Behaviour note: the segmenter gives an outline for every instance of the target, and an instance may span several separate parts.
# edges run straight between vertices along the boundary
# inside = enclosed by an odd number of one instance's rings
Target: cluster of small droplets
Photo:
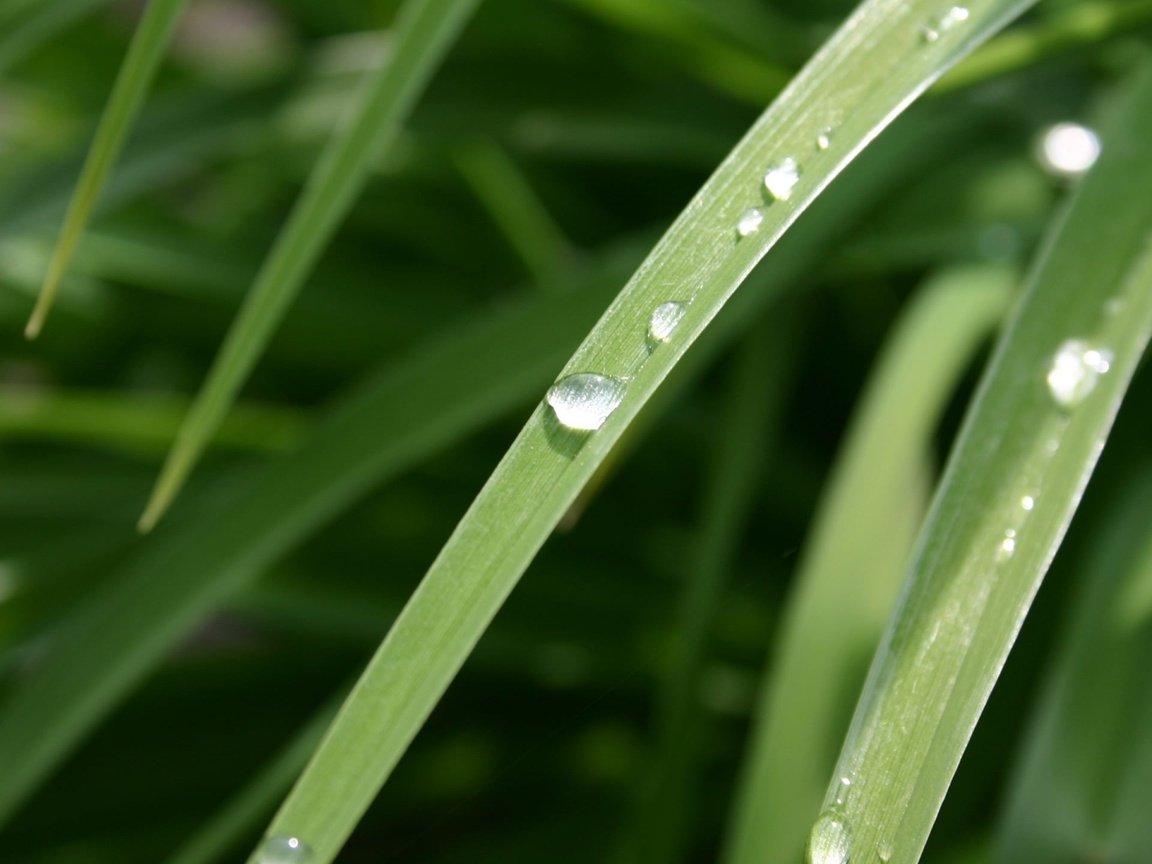
[[[310,847],[298,837],[285,836],[268,837],[261,848],[258,860],[259,864],[308,864],[312,859],[312,852]]]
[[[921,27],[921,36],[926,43],[933,43],[939,41],[943,34],[968,20],[971,12],[965,6],[952,6],[938,19],[934,22]]]

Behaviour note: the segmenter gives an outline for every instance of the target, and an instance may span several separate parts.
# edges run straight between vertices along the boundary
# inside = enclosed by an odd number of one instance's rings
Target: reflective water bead
[[[969,19],[971,13],[965,6],[952,6],[935,23],[923,26],[921,30],[921,36],[926,43],[936,43],[944,33]]]
[[[1012,529],[1008,529],[1005,533],[1000,543],[997,548],[997,558],[1002,561],[1010,559],[1014,555],[1016,548],[1016,531]]]
[[[798,163],[792,158],[787,158],[768,169],[764,176],[764,186],[770,196],[776,200],[785,201],[790,198],[795,187],[800,179],[800,171]]]
[[[833,130],[831,127],[826,127],[816,136],[816,145],[818,150],[823,151],[827,150],[831,145],[831,138]]]
[[[1042,135],[1037,150],[1037,155],[1042,167],[1051,174],[1059,178],[1068,179],[1077,177],[1088,171],[1096,163],[1101,151],[1101,144],[1098,136],[1092,129],[1076,123],[1062,122],[1049,127]]]
[[[849,827],[836,813],[826,812],[820,816],[812,828],[808,845],[808,864],[846,864],[850,861],[852,837]]]
[[[842,776],[839,781],[835,798],[835,805],[843,807],[847,802],[852,785],[852,779],[846,776]]]
[[[883,842],[877,845],[877,856],[881,862],[890,862],[893,852],[892,845],[889,843]]]
[[[1033,510],[1035,505],[1035,498],[1029,494],[1021,498],[1020,507],[1027,511]]]
[[[308,864],[312,859],[312,853],[310,847],[299,838],[288,836],[278,836],[267,839],[260,850],[259,864]]]
[[[622,402],[625,391],[625,385],[617,379],[593,373],[578,373],[566,377],[556,382],[547,392],[546,400],[560,423],[573,430],[586,431],[597,431]]]
[[[1082,340],[1072,339],[1063,343],[1054,355],[1046,380],[1050,395],[1061,406],[1067,408],[1076,406],[1094,390],[1100,377],[1110,369],[1112,357],[1111,352],[1097,348]]]
[[[651,339],[658,342],[667,342],[681,321],[686,311],[685,307],[682,303],[671,301],[659,305],[653,312],[650,318],[648,334]]]
[[[763,212],[758,208],[751,208],[743,213],[737,223],[737,233],[742,237],[746,237],[756,233],[760,228],[764,218]]]

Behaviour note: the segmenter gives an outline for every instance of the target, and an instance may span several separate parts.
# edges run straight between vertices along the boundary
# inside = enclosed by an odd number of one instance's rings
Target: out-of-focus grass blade
[[[1145,860],[1152,845],[1152,690],[1146,685],[1152,662],[1152,536],[1149,532],[1149,515],[1152,511],[1152,473],[1146,467],[1127,495],[1111,508],[1095,543],[1095,554],[1079,568],[1080,586],[1059,661],[1028,733],[1023,738],[1026,744],[997,843],[994,861],[1015,864],[1071,864],[1092,860],[1134,862]]]
[[[792,366],[797,330],[796,315],[790,309],[753,328],[736,360],[723,423],[707,471],[706,489],[701,498],[702,525],[686,575],[672,629],[674,644],[657,708],[654,764],[646,794],[641,803],[634,860],[654,863],[683,861],[692,834],[693,798],[701,752],[701,713],[699,709],[700,676],[708,655],[709,638],[735,554],[748,522],[757,489],[770,458],[784,398],[794,372]]]
[[[395,52],[388,62],[370,75],[357,109],[327,146],[257,278],[171,450],[140,523],[141,531],[150,530],[172,501],[211,438],[291,302],[366,181],[381,152],[420,95],[450,44],[480,0],[408,0],[397,18]]]
[[[939,74],[1030,3],[989,1],[941,10],[937,3],[874,0],[861,6],[749,132],[690,203],[564,368],[562,376],[591,372],[617,382],[608,418],[594,435],[563,427],[548,406],[540,404],[453,534],[365,672],[301,780],[271,826],[269,834],[300,837],[311,846],[317,864],[331,861],[543,542],[642,406],[767,250],[847,163]],[[667,342],[654,345],[648,327],[655,309],[671,301],[682,305],[683,315]],[[740,236],[736,227],[748,209],[759,206],[759,230]]]
[[[110,0],[41,0],[33,13],[24,15],[23,20],[11,21],[12,13],[0,14],[0,70],[1,74],[58,32],[100,6],[111,4]]]
[[[983,267],[952,270],[928,284],[901,321],[873,375],[824,498],[787,607],[766,677],[762,705],[754,731],[726,860],[735,864],[799,860],[849,718],[848,710],[895,599],[928,500],[925,473],[937,420],[974,351],[1006,310],[1015,274],[1004,268]]]
[[[1103,131],[1104,155],[1079,188],[1032,275],[1026,293],[1000,341],[963,428],[926,525],[903,593],[883,638],[810,841],[809,854],[816,864],[880,855],[900,864],[917,861],[956,767],[1031,602],[1079,500],[1152,328],[1152,164],[1145,156],[1152,131],[1152,67],[1146,67]]]
[[[30,340],[39,334],[77,244],[84,231],[105,181],[119,154],[125,138],[137,114],[162,58],[186,0],[150,0],[141,19],[113,88],[66,215],[41,293],[25,331]]]

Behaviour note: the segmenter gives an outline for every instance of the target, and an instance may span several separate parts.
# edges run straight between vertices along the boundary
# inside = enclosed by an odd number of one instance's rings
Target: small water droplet
[[[893,853],[893,849],[891,844],[886,842],[880,842],[877,847],[877,856],[881,862],[889,862]]]
[[[764,185],[769,195],[776,200],[785,201],[789,199],[800,178],[800,169],[795,159],[787,158],[768,169],[764,176]]]
[[[1111,352],[1097,348],[1082,340],[1074,339],[1063,342],[1054,357],[1046,379],[1050,394],[1061,407],[1070,408],[1080,404],[1096,387],[1099,377],[1109,371],[1112,358]]]
[[[651,315],[648,334],[651,339],[660,342],[667,342],[670,338],[684,316],[686,309],[682,303],[676,302],[667,302],[658,306]]]
[[[846,864],[850,860],[851,848],[851,831],[845,822],[835,813],[827,812],[819,817],[813,827],[809,838],[807,855],[809,864]]]
[[[832,141],[833,127],[826,127],[819,132],[816,138],[816,145],[818,150],[824,151],[830,148]]]
[[[952,6],[934,23],[922,26],[920,31],[922,39],[929,44],[937,42],[944,33],[965,22],[970,18],[970,10],[963,6]]]
[[[617,379],[593,373],[578,373],[566,377],[556,382],[548,391],[546,399],[561,424],[573,430],[588,431],[598,430],[623,401],[625,385]]]
[[[997,559],[1003,561],[1010,559],[1014,555],[1016,548],[1016,531],[1008,528],[997,548]]]
[[[1026,511],[1030,511],[1034,509],[1035,505],[1035,498],[1029,494],[1021,498],[1020,507]]]
[[[260,851],[259,864],[308,864],[312,859],[312,850],[304,841],[296,837],[285,836],[269,837],[264,843]]]
[[[746,237],[756,233],[760,228],[764,218],[763,212],[757,208],[751,208],[743,213],[737,223],[737,233],[742,237]]]
[[[1099,137],[1092,129],[1076,123],[1062,122],[1049,127],[1042,135],[1036,149],[1037,157],[1042,167],[1050,174],[1061,179],[1073,179],[1087,172],[1096,163],[1101,151],[1101,143]]]
[[[847,803],[848,797],[851,791],[852,783],[852,779],[846,776],[842,776],[839,781],[835,798],[835,804],[842,807]]]

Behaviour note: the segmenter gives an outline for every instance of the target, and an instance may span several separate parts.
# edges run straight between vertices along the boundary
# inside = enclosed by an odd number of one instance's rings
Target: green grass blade
[[[1081,582],[1061,655],[1032,724],[996,846],[996,862],[1067,864],[1090,860],[1141,861],[1152,843],[1152,790],[1147,782],[1152,770],[1152,694],[1145,684],[1152,659],[1152,538],[1148,531],[1148,515],[1152,510],[1152,474],[1147,469],[1119,503],[1110,507],[1093,554],[1080,569]]]
[[[345,705],[309,768],[272,824],[269,834],[301,837],[313,847],[316,864],[330,862],[541,545],[635,415],[761,257],[842,168],[939,74],[1025,7],[1028,2],[985,2],[958,20],[943,18],[936,4],[876,0],[861,6],[732,152],[667,233],[567,365],[563,374],[593,372],[627,383],[621,403],[594,435],[563,428],[545,405],[539,406],[444,548]],[[668,300],[685,304],[685,314],[669,342],[653,347],[647,333],[651,312]],[[770,207],[764,200],[764,170],[791,157],[799,162],[799,180]],[[765,210],[759,233],[738,239],[736,225],[745,210],[759,203]]]
[[[115,162],[163,57],[173,31],[184,6],[185,0],[151,0],[145,10],[111,93],[72,199],[39,297],[25,332],[31,340],[39,334],[76,247],[89,221],[98,197]]]
[[[851,697],[859,689],[868,658],[876,646],[893,602],[926,507],[925,470],[936,424],[959,377],[1007,307],[1014,277],[1004,268],[969,268],[950,271],[928,284],[900,322],[868,386],[819,510],[774,649],[737,808],[726,861],[736,864],[799,860],[847,723]]]
[[[410,0],[402,8],[397,21],[395,54],[369,78],[355,113],[328,144],[257,278],[174,444],[139,524],[143,532],[151,529],[173,500],[219,425],[278,324],[370,174],[383,147],[393,137],[479,0]]]
[[[1152,328],[1152,200],[1146,193],[1152,181],[1146,146],[1152,132],[1152,69],[1142,73],[1104,131],[1104,156],[1080,187],[1033,273],[1028,289],[999,344],[966,421],[921,538],[911,572],[877,654],[824,804],[828,810],[814,826],[810,854],[817,864],[885,853],[895,862],[917,861],[956,767],[1039,584],[1073,514]],[[1111,353],[1110,366],[1102,375],[1104,357],[1082,356],[1087,376],[1075,390],[1077,365],[1053,366],[1070,343],[1076,339]],[[850,793],[841,804],[840,778],[851,780]],[[1053,374],[1062,402],[1049,392]]]
[[[13,24],[8,18],[14,17],[10,14],[0,18],[0,29],[4,30],[0,38],[0,74],[10,68],[57,33],[98,7],[109,4],[112,0],[54,0],[54,2],[41,2],[31,14]]]

